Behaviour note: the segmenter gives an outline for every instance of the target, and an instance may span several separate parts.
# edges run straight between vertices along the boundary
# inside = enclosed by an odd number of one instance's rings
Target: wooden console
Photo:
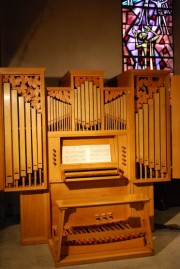
[[[147,206],[148,198],[142,195],[106,196],[99,197],[85,197],[81,199],[77,199],[57,200],[58,214],[58,225],[53,226],[53,231],[52,238],[49,242],[52,251],[56,266],[61,266],[94,262],[105,261],[114,259],[127,258],[153,254],[153,246]],[[130,212],[133,211],[133,217],[130,217]]]

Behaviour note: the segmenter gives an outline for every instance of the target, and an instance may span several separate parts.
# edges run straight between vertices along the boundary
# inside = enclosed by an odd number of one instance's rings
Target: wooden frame
[[[176,75],[171,77],[171,114],[172,134],[172,178],[175,179],[180,179],[180,171],[179,158],[180,144],[179,139],[180,127],[178,115],[179,111],[179,107],[180,97],[179,93],[180,77],[179,75]]]
[[[37,244],[48,243],[48,241],[50,237],[50,196],[48,192],[34,192],[36,193],[28,192],[24,192],[26,193],[21,193],[20,197],[21,215],[21,243],[22,245]]]

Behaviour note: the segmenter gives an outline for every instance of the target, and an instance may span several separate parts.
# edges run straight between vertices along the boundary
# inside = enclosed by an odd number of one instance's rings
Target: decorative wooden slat
[[[51,128],[51,131],[55,130],[54,129],[54,124],[53,126],[54,120],[54,116],[53,118],[54,115],[53,114],[54,108],[53,110],[54,104],[52,96],[51,98],[50,102],[51,106],[50,113],[50,118],[51,126],[50,124]]]
[[[119,95],[118,100],[118,119],[119,125],[119,129],[121,129],[121,99]]]
[[[144,133],[143,135],[144,128],[143,113],[143,109],[139,109],[138,111],[139,117],[139,155],[140,171],[140,178],[144,177],[143,176],[142,171],[142,167],[144,160]]]
[[[17,186],[18,186],[18,184],[17,180],[21,179],[20,178],[20,174],[19,159],[19,140],[18,123],[18,103],[17,90],[11,90],[11,98],[12,116],[12,137],[13,145],[12,143],[13,149],[13,173],[14,185]]]
[[[97,111],[98,107],[97,109],[98,105],[98,103],[97,90],[96,85],[93,85],[93,89],[94,103],[94,122],[95,130],[97,125],[98,119],[98,109]]]
[[[106,116],[105,121],[106,119],[105,124],[105,129],[108,130],[109,128],[109,106],[107,102],[105,105],[105,109],[104,107],[105,111],[105,118]]]
[[[26,139],[25,141],[25,106],[24,97],[20,96],[19,98],[18,96],[19,106],[19,130],[20,148],[20,175],[22,179],[23,185],[24,186],[25,186],[26,168],[26,156],[25,147],[26,149],[25,143]]]
[[[123,98],[123,106],[124,112],[123,110],[124,124],[124,130],[126,128],[127,120],[127,113],[126,100],[126,96],[124,93]]]
[[[85,120],[86,118],[85,123],[86,121],[85,125],[87,129],[90,127],[90,110],[89,95],[89,82],[87,81],[85,81]]]
[[[39,182],[41,186],[42,183],[42,171],[43,165],[42,148],[42,117],[41,113],[37,113],[37,150],[38,164],[39,178]]]
[[[83,84],[82,83],[80,89],[81,87],[81,106],[82,120],[82,126],[84,130],[85,127],[85,112],[86,114],[85,107],[85,85]]]
[[[165,175],[163,174],[167,172],[167,146],[166,123],[166,103],[165,92],[165,88],[163,87],[161,87],[159,91],[160,93],[160,124],[161,144],[161,175],[162,177]]]
[[[64,103],[65,115],[65,129],[67,132],[68,128],[68,108],[67,103]]]
[[[29,186],[31,186],[32,168],[32,138],[31,121],[31,112],[30,103],[26,103],[25,105],[26,117],[26,152],[27,166],[27,170]]]
[[[144,131],[143,129],[144,134],[143,132],[144,138],[144,158],[145,174],[145,178],[147,178],[147,168],[149,165],[149,128],[148,115],[149,113],[148,108],[148,104],[143,104],[143,111],[144,115],[143,119]]]
[[[121,129],[124,129],[124,108],[123,97],[122,95],[120,99],[121,101]]]
[[[148,99],[149,113],[149,144],[149,160],[150,174],[150,178],[152,178],[152,169],[154,169],[155,165],[155,132],[154,127],[155,129],[154,116],[154,100],[152,99]]]
[[[10,88],[10,84],[8,83],[4,83],[4,125],[5,144],[5,183],[7,187],[9,184],[13,184],[13,171],[12,152],[12,138],[11,127],[12,129],[11,122],[11,105]]]
[[[98,129],[100,129],[101,119],[101,93],[100,88],[97,88],[97,109],[98,123]]]
[[[62,111],[62,105],[60,101],[58,104],[59,118],[58,122],[59,126],[59,131],[62,130],[62,116],[63,118]]]
[[[93,109],[93,97],[94,99],[93,92],[93,84],[90,80],[89,85],[89,101],[90,105],[89,103],[90,115],[90,124],[91,130],[94,124],[94,120]]]
[[[48,131],[51,131],[51,97],[49,96],[47,96],[47,105],[48,119]]]
[[[80,116],[82,116],[81,107],[82,103],[81,105],[81,91],[80,87],[77,88],[78,94],[78,122],[79,128],[80,130],[80,126],[82,121],[82,117]]]
[[[115,119],[116,115],[115,106],[115,100],[113,100],[112,103],[112,129],[115,129]]]
[[[37,182],[37,176],[38,164],[37,147],[37,122],[36,109],[34,108],[31,109],[32,119],[32,148],[33,164],[34,179],[34,183],[36,186]]]
[[[78,117],[78,96],[77,89],[74,89],[74,116],[75,130],[79,130],[77,129]]]
[[[136,131],[135,129],[136,138],[135,136],[136,142],[136,162],[140,163],[139,162],[139,116],[137,112],[135,115],[136,126],[135,124]]]
[[[154,97],[155,116],[155,163],[156,177],[159,177],[160,165],[161,160],[160,159],[160,148],[161,144],[160,137],[160,108],[159,93],[154,93],[153,97]]]
[[[56,100],[54,97],[53,102],[53,130],[56,131],[57,131],[57,109],[56,104]]]

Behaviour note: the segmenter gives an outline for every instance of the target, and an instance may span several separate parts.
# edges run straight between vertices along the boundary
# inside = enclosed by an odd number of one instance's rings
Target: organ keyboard
[[[63,171],[63,180],[67,182],[68,181],[77,180],[90,180],[107,179],[118,179],[122,177],[122,172],[118,171],[120,170],[116,168],[118,167],[110,167],[109,170],[106,166],[106,168],[99,167],[98,169],[98,167],[94,169],[93,168],[85,169],[86,168],[80,169],[66,169]]]

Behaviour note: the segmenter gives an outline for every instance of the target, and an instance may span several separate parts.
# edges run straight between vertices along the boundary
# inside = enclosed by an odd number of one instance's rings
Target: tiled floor
[[[134,268],[143,269],[180,269],[180,207],[172,207],[164,211],[155,210],[155,226],[156,230],[153,234],[153,238],[155,250],[155,254],[154,256],[139,258],[122,260],[90,264],[70,266],[65,269],[102,269],[136,269]],[[0,269],[50,269],[55,268],[49,247],[49,246],[45,244],[40,245],[20,246],[20,225],[10,223],[5,228],[0,230]]]

